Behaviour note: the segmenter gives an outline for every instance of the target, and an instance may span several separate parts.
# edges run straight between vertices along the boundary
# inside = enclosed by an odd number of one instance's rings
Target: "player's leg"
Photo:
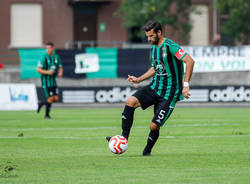
[[[122,115],[122,136],[123,136],[128,140],[130,132],[133,122],[134,116],[134,112],[136,108],[141,106],[141,105],[138,99],[134,96],[130,96],[126,101],[126,102]],[[105,138],[109,141],[111,138],[112,137],[108,136]]]
[[[56,87],[50,87],[49,90],[49,98],[47,100],[46,107],[46,111],[45,118],[51,119],[49,118],[51,118],[50,116],[50,112],[52,107],[52,103],[57,102],[58,102],[58,88]]]
[[[57,95],[54,95],[54,99],[53,102],[58,102],[59,98]]]
[[[59,99],[58,95],[59,91],[57,87],[53,87],[53,91],[52,89],[53,93],[53,102],[58,102],[59,100]]]
[[[122,114],[122,136],[124,136],[128,141],[129,133],[130,135],[130,130],[132,126],[134,117],[134,112],[136,108],[141,106],[140,102],[139,101],[135,96],[132,96],[127,99],[126,104],[124,108],[124,110]]]
[[[157,141],[159,137],[159,135],[160,127],[164,125],[164,124],[170,116],[174,109],[175,105],[176,102],[174,101],[165,100],[161,102],[160,102],[156,105],[155,110],[154,109],[155,114],[152,120],[150,128],[150,132],[148,138],[146,147],[145,147],[143,152],[143,156],[147,156],[151,155],[151,151],[153,147]]]
[[[42,107],[46,104],[46,100],[44,101],[42,101],[38,102],[37,114],[38,113],[39,113]]]
[[[49,119],[51,118],[50,115],[51,106],[54,100],[54,98],[55,97],[51,96],[49,97],[48,97],[45,105],[46,105],[45,115],[44,118]]]
[[[47,86],[43,86],[43,90],[45,98],[46,99],[38,102],[38,106],[37,113],[39,113],[42,107],[47,104],[47,100],[49,97],[49,90]]]
[[[137,91],[126,101],[126,105],[122,114],[122,134],[128,141],[128,139],[133,122],[134,115],[134,111],[137,107],[141,107],[143,110],[152,105],[154,105],[153,104],[155,100],[154,93],[150,87],[148,86],[146,86],[141,88]]]
[[[151,122],[150,131],[148,138],[146,147],[145,147],[143,152],[143,156],[149,156],[151,153],[151,151],[154,145],[158,139],[159,137],[160,126],[153,122]]]
[[[128,140],[131,128],[133,123],[134,113],[134,112],[137,107],[142,107],[140,108],[145,109],[150,106],[154,103],[154,98],[152,93],[152,89],[148,86],[146,86],[141,88],[137,91],[130,97],[127,100],[125,105],[124,110],[122,114],[122,135]],[[109,142],[109,139],[112,137],[106,137],[106,138]]]

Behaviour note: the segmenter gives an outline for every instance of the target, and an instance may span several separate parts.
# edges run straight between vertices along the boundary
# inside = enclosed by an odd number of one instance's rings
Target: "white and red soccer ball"
[[[113,136],[109,141],[109,149],[110,149],[112,153],[117,154],[121,154],[125,152],[128,148],[128,143],[126,138],[120,135],[115,135],[117,136]]]

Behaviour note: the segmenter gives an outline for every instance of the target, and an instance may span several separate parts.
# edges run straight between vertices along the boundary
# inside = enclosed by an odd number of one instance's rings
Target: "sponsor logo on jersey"
[[[183,56],[185,53],[185,51],[181,49],[179,49],[176,53],[176,55],[175,55],[177,59],[179,59],[180,60]]]
[[[160,60],[155,59],[154,62],[155,63],[155,67],[156,75],[162,76],[167,75],[169,74],[166,72],[164,62]]]

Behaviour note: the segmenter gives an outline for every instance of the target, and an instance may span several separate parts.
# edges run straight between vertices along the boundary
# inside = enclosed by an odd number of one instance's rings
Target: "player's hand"
[[[61,72],[60,73],[59,71],[58,76],[60,79],[63,75],[63,73]]]
[[[47,74],[49,75],[53,75],[54,73],[54,72],[51,68],[48,72],[47,70]]]
[[[190,97],[189,87],[184,87],[182,91],[183,96],[187,99]]]
[[[128,79],[127,80],[136,88],[140,87],[139,86],[140,81],[139,80],[137,77],[128,75]]]
[[[138,84],[140,82],[138,78],[137,77],[128,75],[128,79],[127,80],[132,84]]]
[[[60,77],[60,79],[63,75],[63,68],[61,67],[59,67],[58,72],[58,77]]]

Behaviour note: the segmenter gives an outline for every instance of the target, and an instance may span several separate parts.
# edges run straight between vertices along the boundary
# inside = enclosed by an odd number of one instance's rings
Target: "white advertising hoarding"
[[[87,73],[98,72],[100,67],[99,64],[99,58],[98,54],[92,53],[86,53],[82,54],[76,54],[75,57],[75,65],[76,63],[75,72],[76,74]]]
[[[0,110],[36,110],[37,108],[37,96],[36,89],[34,84],[0,84],[0,94],[1,92],[0,99]]]
[[[216,72],[237,71],[249,71],[250,69],[250,46],[239,46],[235,47],[217,46],[218,47],[210,46],[212,47],[206,46],[194,46],[190,47],[183,47],[183,48],[188,54],[192,56],[195,62],[194,68],[194,72]]]

